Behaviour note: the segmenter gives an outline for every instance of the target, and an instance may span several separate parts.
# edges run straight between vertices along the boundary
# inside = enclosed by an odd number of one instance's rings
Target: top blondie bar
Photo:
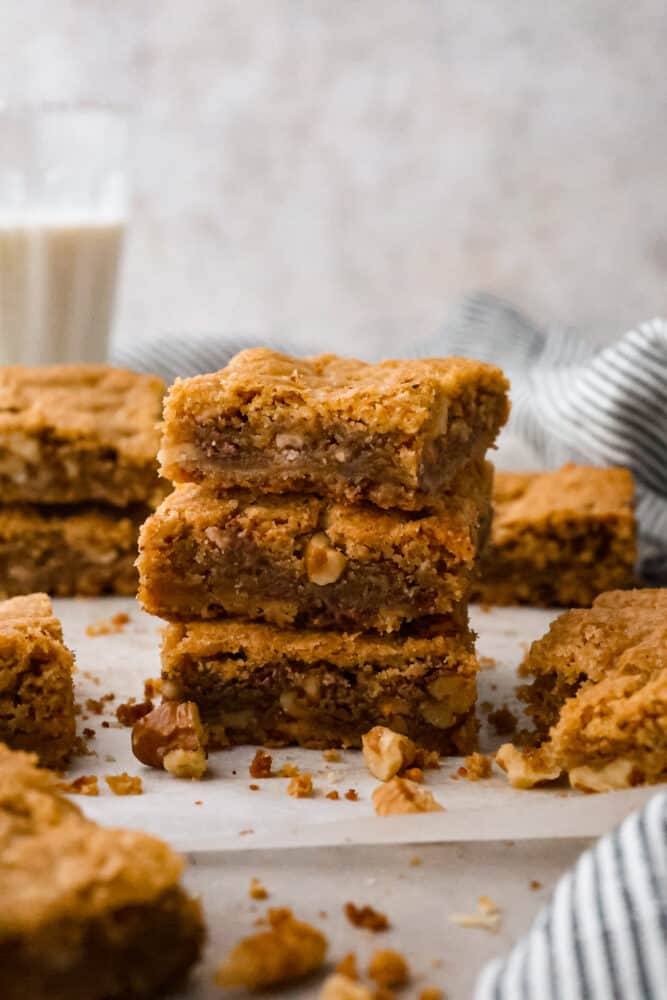
[[[137,502],[150,502],[158,485],[156,456],[159,440],[158,424],[164,387],[159,378],[103,365],[80,364],[38,367],[11,366],[0,369],[0,494],[4,503],[25,502],[47,504],[99,501],[121,507]]]
[[[249,487],[272,493],[303,491],[350,501],[368,499],[381,507],[417,510],[431,504],[465,463],[484,455],[509,415],[508,383],[500,369],[483,363],[459,358],[386,361],[373,365],[328,354],[299,360],[264,348],[239,352],[223,371],[175,381],[166,399],[160,460],[163,474],[173,482],[205,482],[216,487]]]

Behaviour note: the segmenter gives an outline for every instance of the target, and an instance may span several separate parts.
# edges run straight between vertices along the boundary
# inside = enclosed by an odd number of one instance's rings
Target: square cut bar
[[[540,606],[590,606],[596,596],[606,590],[632,587],[635,580],[634,569],[636,558],[636,525],[633,507],[633,478],[628,470],[620,468],[598,468],[567,465],[557,471],[528,473],[507,473],[496,471],[494,484],[493,519],[490,541],[480,560],[480,581],[475,590],[477,598],[492,604],[528,604]]]
[[[236,489],[218,495],[190,483],[177,488],[142,528],[139,565],[141,580],[139,597],[148,612],[167,619],[215,618],[233,615],[287,625],[330,626],[393,631],[406,621],[425,616],[447,614],[468,597],[476,558],[478,540],[489,517],[492,469],[489,463],[472,463],[456,478],[455,489],[439,509],[417,513],[381,510],[368,504],[346,504],[305,494],[261,495]]]
[[[91,505],[60,507],[25,505],[0,507],[0,597],[5,598],[42,590],[54,596],[96,596],[107,593],[131,596],[136,594],[138,578],[135,563],[137,556],[139,526],[147,513],[146,508],[138,507],[127,512]]]
[[[102,828],[85,818],[76,805],[59,792],[55,775],[35,767],[33,755],[13,753],[0,745],[0,996],[5,1000],[135,1000],[163,997],[182,984],[201,950],[204,934],[200,904],[185,893],[180,883],[184,861],[160,840],[141,832]]]
[[[98,501],[121,507],[137,502],[150,503],[158,482],[156,457],[159,440],[158,430],[164,386],[159,378],[101,365],[81,365],[34,367],[17,366],[0,368],[0,494],[3,503],[23,502],[56,504]]]
[[[482,458],[508,417],[507,382],[499,368],[459,358],[383,362],[373,365],[328,355],[299,360],[264,348],[242,351],[220,372],[175,381],[166,399],[160,456],[163,474],[173,482],[205,482],[221,488],[242,487],[270,493],[306,492],[349,501],[370,500],[382,508],[420,509],[430,504],[469,460]]]
[[[63,644],[61,624],[53,615],[51,603],[46,594],[36,593],[0,602],[0,740],[15,749],[35,751],[43,765],[58,767],[65,763],[73,748],[76,732],[72,675],[74,667],[73,653]]]
[[[467,753],[476,747],[477,727],[475,712],[477,666],[472,635],[462,623],[423,621],[407,634],[382,635],[278,628],[269,624],[232,621],[173,623],[166,629],[162,651],[163,697],[197,702],[213,745],[252,743],[274,746],[297,744],[308,747],[360,746],[362,734],[380,723],[409,736],[421,745],[445,753]]]
[[[567,771],[573,786],[595,791],[667,779],[667,589],[606,592],[598,597],[591,608],[570,610],[555,620],[546,635],[532,644],[519,673],[532,681],[519,691],[535,724],[543,758],[558,770]]]

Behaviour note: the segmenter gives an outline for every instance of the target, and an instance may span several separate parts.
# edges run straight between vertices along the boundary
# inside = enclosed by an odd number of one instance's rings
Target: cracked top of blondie
[[[116,449],[134,460],[154,461],[159,439],[157,427],[165,387],[159,378],[105,365],[76,364],[38,367],[10,366],[0,369],[0,440],[17,433],[36,437],[46,435],[59,441],[101,444]]]
[[[54,638],[62,640],[62,630],[60,622],[54,615],[50,599],[46,593],[35,593],[16,597],[0,602],[0,635],[7,634],[15,629],[38,628],[49,633]]]
[[[85,921],[109,911],[150,901],[177,884],[184,862],[165,844],[145,833],[101,828],[84,818],[80,810],[59,791],[57,778],[53,773],[37,767],[35,755],[11,751],[0,744],[0,881],[3,905],[0,911],[0,939],[33,932],[46,923],[57,920]]]

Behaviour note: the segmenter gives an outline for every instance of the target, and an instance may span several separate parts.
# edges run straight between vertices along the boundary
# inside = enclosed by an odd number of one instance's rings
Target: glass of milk
[[[43,105],[0,108],[0,364],[43,364],[106,361],[119,265],[126,223],[128,197],[126,171],[127,123],[122,110],[98,105]]]

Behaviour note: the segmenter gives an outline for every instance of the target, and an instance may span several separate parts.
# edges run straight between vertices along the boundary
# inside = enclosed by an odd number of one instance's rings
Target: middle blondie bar
[[[211,745],[258,743],[275,746],[296,743],[307,747],[360,746],[362,735],[380,722],[414,739],[422,746],[445,753],[467,753],[475,749],[477,732],[475,713],[477,664],[472,637],[464,622],[448,619],[423,621],[408,630],[390,636],[334,631],[279,629],[268,624],[239,621],[195,622],[169,625],[165,633],[162,652],[163,696],[176,700],[196,701],[208,728]]]
[[[458,477],[450,494],[443,498],[440,509],[414,513],[381,510],[370,505],[338,503],[308,494],[263,495],[238,489],[217,495],[190,483],[177,488],[141,529],[140,598],[147,611],[167,619],[213,618],[234,615],[267,620],[280,625],[300,624],[394,631],[407,621],[430,615],[451,613],[458,603],[467,600],[480,537],[489,521],[492,470],[490,463],[471,463]]]

